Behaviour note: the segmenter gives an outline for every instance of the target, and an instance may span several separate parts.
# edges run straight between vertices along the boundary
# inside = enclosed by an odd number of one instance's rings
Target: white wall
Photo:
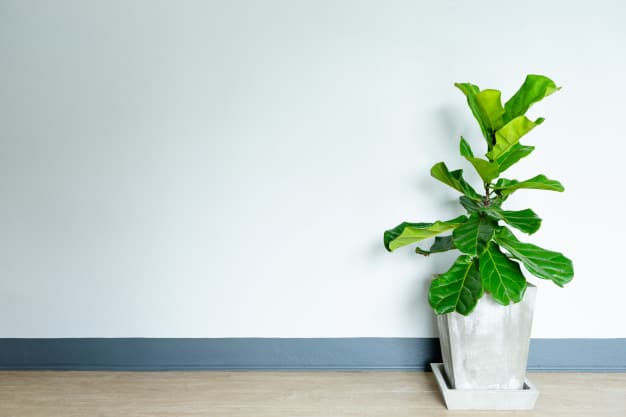
[[[510,171],[521,179],[542,173],[564,181],[566,194],[525,191],[511,199],[511,208],[531,207],[545,219],[542,230],[528,240],[566,253],[575,261],[576,279],[563,290],[541,281],[534,337],[626,337],[626,279],[622,271],[624,134],[621,127],[626,89],[626,3],[620,0],[564,2],[348,1],[35,1],[1,0],[0,13],[0,337],[237,337],[434,336],[432,313],[426,302],[429,275],[446,270],[454,255],[420,258],[407,249],[388,254],[382,247],[382,231],[404,220],[427,221],[459,215],[455,193],[428,176],[432,164],[444,159],[451,166],[469,168],[457,155],[458,137],[463,133],[477,149],[483,143],[455,81],[470,81],[512,94],[528,72],[549,75],[565,88],[530,112],[548,120],[524,141],[538,147],[533,155]],[[608,325],[606,317],[623,318]]]

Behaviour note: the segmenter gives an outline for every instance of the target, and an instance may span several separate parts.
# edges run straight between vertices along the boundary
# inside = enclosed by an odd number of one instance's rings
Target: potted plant
[[[467,213],[452,219],[427,223],[402,223],[384,233],[384,247],[389,251],[435,237],[429,249],[416,247],[415,252],[424,256],[457,249],[460,254],[449,270],[434,278],[430,286],[428,300],[437,316],[444,367],[449,387],[458,390],[523,390],[536,288],[528,283],[521,267],[538,278],[549,280],[561,287],[573,279],[573,264],[563,254],[520,241],[512,229],[528,234],[536,233],[542,221],[531,208],[517,211],[506,210],[503,206],[511,194],[526,189],[564,191],[562,184],[541,174],[526,180],[509,179],[501,176],[508,168],[533,152],[534,147],[521,144],[520,139],[543,122],[543,117],[532,121],[525,115],[531,105],[559,90],[551,79],[541,75],[528,75],[519,90],[502,106],[500,91],[492,89],[480,90],[478,86],[468,83],[455,83],[466,97],[470,110],[478,123],[486,142],[485,157],[477,157],[464,137],[460,137],[460,155],[472,165],[482,180],[480,192],[465,180],[461,169],[450,171],[444,162],[435,163],[430,172],[433,177],[461,193],[459,201]]]

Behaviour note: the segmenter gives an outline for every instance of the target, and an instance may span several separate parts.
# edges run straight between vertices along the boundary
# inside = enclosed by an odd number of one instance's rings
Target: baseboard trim
[[[405,370],[421,371],[430,370],[429,363],[441,361],[438,340],[434,338],[86,338],[10,339],[0,339],[0,370],[103,370],[136,371],[193,370]],[[528,367],[530,371],[556,372],[626,372],[626,339],[532,339]]]

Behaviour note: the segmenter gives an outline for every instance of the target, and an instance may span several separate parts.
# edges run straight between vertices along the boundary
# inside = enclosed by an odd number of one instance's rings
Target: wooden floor
[[[76,372],[0,371],[0,417],[146,416],[256,416],[385,416],[453,416],[457,417],[499,415],[513,416],[594,417],[626,417],[626,374],[530,373],[529,377],[541,392],[536,408],[533,412],[448,412],[438,391],[432,373],[412,372],[129,372]]]

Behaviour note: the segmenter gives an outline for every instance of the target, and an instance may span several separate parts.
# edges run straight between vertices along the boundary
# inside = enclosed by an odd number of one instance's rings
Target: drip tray
[[[459,390],[451,388],[448,383],[448,378],[446,377],[444,367],[442,363],[431,363],[432,370],[445,402],[446,406],[449,410],[529,410],[534,408],[539,392],[526,378],[523,389],[517,390],[466,390]]]

